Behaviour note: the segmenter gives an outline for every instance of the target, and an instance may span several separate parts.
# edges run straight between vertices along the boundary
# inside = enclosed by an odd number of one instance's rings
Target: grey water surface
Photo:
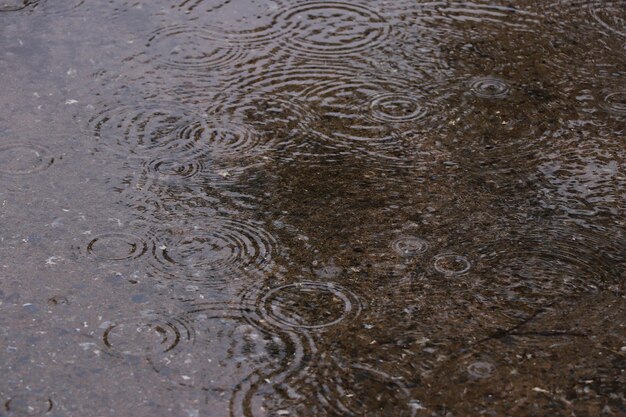
[[[626,0],[345,0],[0,0],[0,416],[117,417],[303,417],[626,416]]]

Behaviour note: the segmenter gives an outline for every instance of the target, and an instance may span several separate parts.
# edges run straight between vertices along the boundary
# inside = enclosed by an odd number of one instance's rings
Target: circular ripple
[[[226,281],[231,281],[233,276],[250,269],[263,270],[269,265],[276,247],[276,242],[273,237],[258,225],[241,221],[221,219],[204,229],[197,228],[191,229],[170,230],[170,238],[156,238],[157,243],[153,249],[154,260],[153,265],[160,274],[172,279],[181,278],[188,279],[208,285],[221,285]]]
[[[277,20],[288,29],[288,36],[285,42],[287,47],[305,56],[320,56],[328,58],[354,54],[374,48],[384,41],[390,31],[390,26],[385,19],[374,11],[362,5],[339,2],[307,2],[298,4],[284,12]]]
[[[147,42],[148,54],[164,66],[185,71],[196,70],[203,71],[235,66],[237,62],[245,59],[246,55],[244,50],[236,44],[228,42],[222,37],[216,36],[215,32],[206,28],[183,25],[175,25],[162,28],[154,32]]]
[[[469,260],[462,256],[454,254],[443,254],[435,256],[433,261],[433,265],[436,271],[449,276],[462,274],[467,272],[471,269],[471,264]]]
[[[469,86],[473,94],[482,98],[505,98],[509,93],[510,89],[507,83],[501,79],[488,77],[482,77],[480,78],[476,78],[469,82]]]
[[[242,0],[232,1],[228,0],[209,11],[212,19],[216,24],[214,31],[214,36],[227,39],[231,42],[246,46],[255,45],[263,45],[287,35],[288,29],[285,24],[277,20],[278,14],[287,7],[283,0]]]
[[[626,91],[621,91],[612,93],[606,96],[604,100],[604,106],[607,111],[620,115],[626,115]]]
[[[564,297],[571,297],[588,293],[592,294],[603,288],[607,288],[620,282],[624,266],[623,238],[616,236],[609,240],[605,239],[603,234],[580,229],[576,232],[546,227],[539,233],[529,233],[525,235],[490,243],[479,249],[480,261],[477,265],[475,274],[478,278],[473,287],[474,294],[495,311],[499,308],[506,309],[516,306],[526,309],[531,308],[540,308]]]
[[[469,374],[471,376],[478,379],[485,379],[490,377],[494,374],[496,369],[494,365],[490,363],[486,362],[474,362],[467,367],[467,371]]]
[[[433,112],[426,112],[409,125],[399,129],[396,123],[382,122],[376,116],[370,103],[381,95],[381,90],[394,91],[410,90],[405,80],[390,78],[383,80],[355,77],[349,78],[336,78],[302,91],[301,96],[320,118],[310,121],[309,132],[318,137],[318,141],[329,147],[343,147],[354,153],[364,153],[391,165],[408,165],[424,169],[439,150],[428,147],[429,142],[423,133],[429,129],[436,129],[444,119]],[[413,99],[425,103],[434,100],[435,92],[413,91],[409,94]]]
[[[428,242],[422,239],[417,237],[403,237],[399,238],[392,243],[392,249],[398,254],[403,257],[413,257],[417,255],[421,254],[427,251],[429,247]]]
[[[320,383],[320,400],[337,415],[348,416],[356,416],[379,415],[403,417],[411,417],[415,415],[414,405],[412,403],[410,393],[399,378],[395,378],[383,372],[361,365],[342,366],[340,365],[343,372],[335,374],[329,382],[327,375]]]
[[[261,297],[259,304],[262,316],[270,323],[282,328],[313,329],[321,329],[336,325],[348,318],[355,317],[360,313],[361,305],[357,296],[349,291],[334,284],[308,281],[285,285],[271,289]]]
[[[161,158],[149,162],[146,167],[147,171],[157,176],[162,176],[170,178],[187,179],[199,174],[203,171],[204,167],[203,162],[199,160],[183,161],[172,158]]]
[[[13,12],[23,10],[30,7],[36,7],[39,1],[40,0],[0,0],[0,13],[5,12]]]
[[[32,144],[20,144],[16,143],[14,144],[0,145],[0,174],[15,175],[26,175],[41,171],[49,167],[54,162],[54,158],[49,156],[47,149],[41,146]]]
[[[219,114],[237,122],[241,126],[248,126],[245,130],[241,130],[240,136],[243,146],[234,148],[249,152],[256,148],[260,150],[278,147],[289,143],[293,138],[307,129],[307,123],[315,119],[315,114],[300,101],[292,97],[269,94],[262,94],[246,93],[244,94],[222,94],[215,98],[213,103],[208,110],[209,114]],[[262,90],[264,86],[256,86]]]
[[[406,122],[421,119],[428,113],[428,109],[413,97],[402,94],[397,94],[389,93],[377,96],[370,102],[370,106],[372,113],[372,117],[383,122]]]
[[[138,237],[130,234],[120,233],[102,234],[89,242],[86,249],[88,254],[99,259],[115,261],[119,261],[133,259],[140,257],[147,251],[147,243]]]
[[[52,400],[48,397],[36,395],[25,394],[23,395],[19,395],[11,398],[5,402],[5,409],[13,415],[26,416],[35,416],[50,412],[53,408],[54,405]]]
[[[612,1],[593,2],[590,6],[592,15],[597,22],[606,29],[621,36],[626,36],[626,2],[623,0],[616,0]]]
[[[179,319],[159,317],[155,314],[149,314],[145,317],[115,322],[107,326],[103,332],[102,339],[108,353],[127,356],[148,356],[165,354],[187,343],[193,343],[195,336],[195,332],[192,326],[188,323]]]
[[[260,136],[250,128],[242,124],[230,123],[226,121],[217,121],[203,134],[201,139],[203,144],[211,154],[212,157],[216,158],[220,156],[240,156],[251,153],[255,149],[260,147],[261,141]]]
[[[209,129],[205,114],[201,114],[191,109],[174,103],[152,104],[142,104],[135,106],[122,106],[107,109],[91,118],[90,124],[98,141],[116,153],[126,157],[144,157],[156,154],[158,156],[174,154],[178,157],[187,157],[201,151],[202,137]]]

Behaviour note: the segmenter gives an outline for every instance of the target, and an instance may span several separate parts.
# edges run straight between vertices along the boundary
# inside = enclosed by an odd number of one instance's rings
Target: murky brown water
[[[0,416],[255,416],[591,416],[626,416],[626,0],[373,1],[223,0],[0,0],[0,409]]]

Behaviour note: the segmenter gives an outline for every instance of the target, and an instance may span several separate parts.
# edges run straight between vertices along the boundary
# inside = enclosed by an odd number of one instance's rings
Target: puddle
[[[0,0],[0,279],[0,416],[184,416],[250,417],[542,415],[620,416],[626,413],[623,391],[626,348],[626,3],[622,1],[536,0],[408,1],[190,0],[164,1]]]

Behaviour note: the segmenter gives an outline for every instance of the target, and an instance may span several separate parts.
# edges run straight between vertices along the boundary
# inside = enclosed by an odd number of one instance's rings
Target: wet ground
[[[622,0],[365,1],[229,0],[0,0],[0,416],[395,416],[626,416],[626,2]]]

